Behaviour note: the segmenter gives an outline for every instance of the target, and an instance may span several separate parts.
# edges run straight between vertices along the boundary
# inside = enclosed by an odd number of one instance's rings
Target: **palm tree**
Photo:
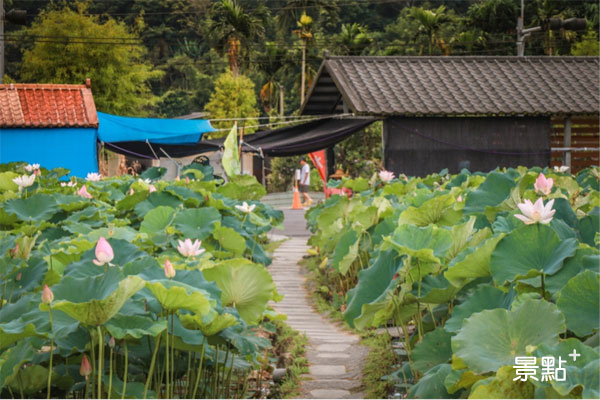
[[[309,10],[308,14],[313,18],[317,18],[321,15],[326,14],[332,19],[337,19],[339,9],[336,0],[288,0],[278,14],[277,19],[277,26],[281,31],[286,32],[290,28],[296,25],[302,14],[307,14],[307,10]]]
[[[292,31],[300,38],[302,45],[302,57],[301,76],[300,99],[300,104],[302,104],[304,100],[305,95],[306,69],[306,51],[308,42],[313,38],[312,31],[312,18],[305,14],[302,15],[297,23],[298,29]]]
[[[435,10],[428,10],[418,7],[413,8],[410,15],[417,20],[420,25],[419,30],[425,32],[428,38],[429,48],[429,55],[432,55],[433,46],[436,42],[437,35],[443,24],[449,21],[449,17],[445,13],[446,8],[442,5]]]
[[[360,55],[373,41],[372,37],[365,26],[355,23],[350,24],[344,24],[341,26],[341,30],[339,34],[335,35],[334,39],[335,47],[335,53],[339,55]]]
[[[211,27],[211,34],[215,40],[217,49],[223,54],[228,54],[230,71],[237,77],[243,57],[245,57],[247,65],[252,43],[265,37],[265,26],[268,21],[269,12],[267,8],[261,5],[250,13],[246,13],[236,0],[222,0],[214,4],[212,11],[213,15]]]
[[[260,96],[263,107],[268,114],[277,103],[276,91],[279,93],[279,112],[282,117],[284,114],[284,89],[282,83],[277,81],[282,72],[287,66],[286,59],[287,51],[277,46],[276,42],[267,42],[264,55],[259,63],[261,69],[266,75],[267,80],[261,89]]]

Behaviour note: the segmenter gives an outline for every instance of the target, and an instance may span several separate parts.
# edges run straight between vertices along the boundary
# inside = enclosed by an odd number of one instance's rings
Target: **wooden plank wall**
[[[571,147],[592,147],[596,148],[600,147],[600,129],[598,116],[590,116],[586,117],[571,117]],[[572,153],[572,173],[576,173],[585,168],[593,165],[600,166],[600,154],[597,152],[578,152],[574,151]],[[551,134],[551,147],[564,147],[564,118],[551,118],[552,125]],[[551,166],[558,166],[563,165],[563,152],[552,152],[551,159]]]

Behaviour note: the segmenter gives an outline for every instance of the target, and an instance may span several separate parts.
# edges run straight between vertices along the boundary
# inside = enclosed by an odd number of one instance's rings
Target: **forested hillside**
[[[302,83],[302,51],[306,50],[306,91],[318,68],[325,50],[336,55],[516,55],[515,28],[520,9],[520,0],[451,0],[429,1],[405,0],[219,0],[95,0],[85,1],[5,0],[5,9],[26,9],[28,14],[27,27],[6,23],[7,82],[46,82],[81,83],[86,76],[91,78],[98,109],[119,114],[171,117],[210,109],[211,115],[256,117],[260,115],[292,114],[299,108]],[[548,30],[533,33],[527,42],[525,55],[598,55],[598,2],[594,0],[526,0],[525,27],[540,25],[549,17],[582,17],[588,20],[588,31]],[[220,96],[213,95],[218,77],[229,70],[232,75],[220,77]],[[237,101],[234,105],[223,103],[229,100]]]

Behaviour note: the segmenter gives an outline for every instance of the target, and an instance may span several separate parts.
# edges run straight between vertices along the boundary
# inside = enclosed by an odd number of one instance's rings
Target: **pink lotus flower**
[[[157,190],[155,186],[151,184],[150,186],[149,184],[149,193],[156,192]]]
[[[554,200],[550,200],[545,206],[541,197],[533,204],[530,200],[526,199],[524,203],[517,204],[523,215],[517,214],[514,216],[528,225],[535,223],[549,224],[551,221],[555,212],[552,208]]]
[[[388,183],[392,181],[395,177],[394,173],[390,171],[384,170],[383,170],[379,172],[379,176],[380,180],[386,183]]]
[[[183,241],[178,240],[179,245],[177,249],[182,256],[188,257],[197,256],[201,254],[206,250],[200,249],[201,241],[197,239],[193,242],[188,238]]]
[[[133,188],[130,188],[129,195],[133,195],[134,193],[134,192]]]
[[[462,202],[463,200],[462,195],[459,195],[457,199],[458,202]]]
[[[164,272],[166,277],[170,279],[174,277],[176,274],[176,272],[173,266],[169,260],[168,259],[165,261],[164,268]]]
[[[89,181],[100,181],[102,176],[100,174],[93,172],[95,173],[88,173],[86,177],[86,180]]]
[[[51,304],[54,298],[53,294],[50,288],[45,284],[43,289],[41,299],[42,297],[42,302],[49,305],[50,304]]]
[[[87,191],[87,189],[85,185],[83,185],[77,192],[78,195],[85,198],[91,199],[93,198],[91,194]]]
[[[115,338],[112,336],[111,336],[108,342],[109,348],[113,349],[114,348],[116,343],[115,342]]]
[[[114,257],[113,249],[109,243],[104,237],[100,237],[97,243],[95,250],[96,259],[93,260],[94,264],[99,265],[97,266],[102,266],[108,263],[110,266],[110,261],[112,261]]]
[[[187,185],[190,181],[189,177],[187,175],[185,178],[185,182]]]
[[[80,375],[84,376],[87,381],[92,371],[92,369],[90,363],[86,355],[84,353],[82,360],[80,368]]]
[[[546,195],[550,194],[552,188],[554,183],[552,178],[546,178],[543,173],[540,173],[538,177],[535,182],[534,187],[536,191],[537,192]]]
[[[29,164],[24,167],[26,171],[31,172],[29,173],[33,172],[35,173],[35,172],[40,169],[40,164],[36,163],[32,164]]]

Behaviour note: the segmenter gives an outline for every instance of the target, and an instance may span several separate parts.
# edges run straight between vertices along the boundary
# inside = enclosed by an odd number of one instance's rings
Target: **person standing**
[[[310,167],[306,161],[305,157],[301,157],[300,161],[301,167],[300,180],[299,185],[299,189],[300,193],[304,196],[305,206],[310,206],[313,202],[312,198],[310,197],[308,192],[310,185]]]

